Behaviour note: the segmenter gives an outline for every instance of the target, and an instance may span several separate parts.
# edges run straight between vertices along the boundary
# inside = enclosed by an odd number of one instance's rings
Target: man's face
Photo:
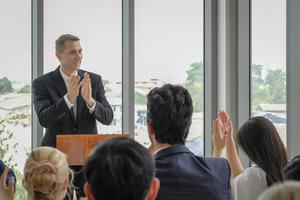
[[[80,45],[79,41],[66,41],[64,45],[64,49],[63,52],[57,52],[57,56],[60,62],[62,67],[68,70],[73,71],[77,70],[80,68],[82,57],[82,49]]]

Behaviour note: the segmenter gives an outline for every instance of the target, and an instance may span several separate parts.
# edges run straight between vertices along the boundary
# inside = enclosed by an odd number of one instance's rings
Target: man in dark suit
[[[98,121],[107,125],[111,123],[113,119],[113,112],[106,98],[102,81],[99,75],[81,70],[80,68],[82,57],[82,49],[79,42],[79,38],[70,34],[65,34],[56,39],[56,55],[61,65],[57,69],[34,80],[33,84],[34,106],[41,126],[45,127],[46,129],[45,135],[42,141],[42,146],[49,146],[56,147],[56,134],[98,134],[96,123]]]
[[[147,97],[147,107],[148,111],[147,116],[148,120],[147,124],[148,132],[151,142],[151,149],[154,154],[156,165],[156,175],[159,179],[161,184],[157,199],[160,200],[166,199],[179,200],[197,200],[201,199],[210,200],[227,200],[231,199],[230,175],[230,170],[228,162],[224,159],[208,158],[197,157],[184,146],[185,140],[188,134],[191,123],[191,119],[193,111],[192,99],[188,91],[181,86],[176,86],[167,84],[161,87],[155,88],[150,91]]]

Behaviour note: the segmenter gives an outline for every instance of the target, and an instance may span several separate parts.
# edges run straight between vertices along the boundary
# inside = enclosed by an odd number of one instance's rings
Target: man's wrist
[[[75,100],[75,98],[71,98],[69,94],[67,92],[67,97],[70,103],[73,104],[74,104]]]
[[[92,97],[91,99],[87,101],[87,103],[88,107],[92,108],[94,106],[95,102],[95,101]]]

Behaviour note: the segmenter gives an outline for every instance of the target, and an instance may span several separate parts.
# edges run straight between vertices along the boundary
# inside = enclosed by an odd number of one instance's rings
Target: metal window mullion
[[[204,87],[204,147],[204,156],[209,158],[212,154],[211,129],[212,120],[216,117],[217,113],[217,0],[205,0],[204,3]]]
[[[299,101],[300,97],[300,92],[299,88],[300,82],[300,66],[299,68],[300,58],[299,56],[300,52],[300,43],[299,39],[300,31],[300,11],[299,13],[300,5],[300,0],[291,0],[287,2],[287,63],[287,123],[287,136],[286,134],[287,142],[287,149],[288,155],[290,159],[295,156],[300,154],[300,145],[299,147],[300,136],[299,132],[300,128],[300,122],[299,124],[300,116],[300,105]]]
[[[32,49],[31,54],[32,56],[31,61],[32,65],[31,72],[31,79],[32,81],[37,77],[43,74],[43,13],[43,0],[32,0],[31,3],[31,37],[32,35],[31,42],[31,47]],[[38,147],[41,143],[43,135],[43,130],[39,123],[34,109],[33,102],[32,100],[31,112],[32,114],[32,148],[34,148]]]
[[[237,123],[236,128],[240,128],[243,123],[248,119],[249,119],[251,110],[250,101],[251,97],[250,93],[251,81],[250,76],[251,78],[251,42],[250,44],[251,38],[251,31],[250,27],[251,20],[250,16],[251,4],[250,0],[239,0],[238,3],[238,42],[237,40],[238,46],[238,71],[237,73],[238,77],[237,99],[238,97],[237,112]],[[249,165],[249,159],[243,151],[239,151],[239,156],[242,163],[245,167]]]
[[[134,138],[134,79],[134,0],[123,0],[122,3],[122,129],[123,133],[129,133],[130,137]]]

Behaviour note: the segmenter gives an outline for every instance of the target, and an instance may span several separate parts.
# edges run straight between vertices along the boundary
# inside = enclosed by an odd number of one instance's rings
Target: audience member
[[[84,172],[87,182],[84,187],[84,190],[87,197],[84,199],[93,200],[155,200],[159,187],[159,180],[154,177],[155,169],[153,158],[143,146],[129,138],[115,138],[102,143],[94,149],[92,153],[89,157],[84,167]]]
[[[283,171],[283,175],[285,180],[293,180],[300,181],[300,155],[299,155],[295,157],[284,167]]]
[[[52,147],[39,147],[31,152],[26,161],[24,169],[24,176],[23,183],[24,187],[27,191],[29,200],[60,200],[64,199],[67,193],[67,190],[70,186],[69,181],[69,177],[73,177],[73,174],[69,168],[66,155],[58,150]]]
[[[184,144],[189,132],[189,128],[191,124],[193,111],[192,99],[188,91],[181,86],[168,84],[152,89],[147,96],[147,107],[148,111],[147,116],[147,125],[149,137],[151,141],[151,149],[154,153],[156,168],[156,175],[159,179],[161,184],[157,199],[188,200],[204,199],[215,200],[226,200],[231,199],[230,174],[230,168],[228,163],[225,159],[207,158],[202,158],[194,155]]]
[[[299,200],[300,198],[300,183],[297,181],[287,181],[282,183],[273,185],[262,193],[259,197],[258,200]]]
[[[285,148],[275,127],[269,120],[263,117],[254,117],[247,120],[237,132],[237,142],[253,163],[253,165],[245,170],[244,169],[240,161],[238,156],[235,142],[233,138],[233,128],[232,123],[228,116],[225,112],[220,112],[219,115],[220,120],[216,119],[213,123],[213,131],[212,138],[214,146],[214,156],[219,157],[225,145],[226,147],[226,155],[230,165],[232,173],[232,184],[234,199],[239,200],[252,200],[257,198],[266,188],[274,183],[282,181],[283,179],[281,171],[287,162],[287,156]]]

